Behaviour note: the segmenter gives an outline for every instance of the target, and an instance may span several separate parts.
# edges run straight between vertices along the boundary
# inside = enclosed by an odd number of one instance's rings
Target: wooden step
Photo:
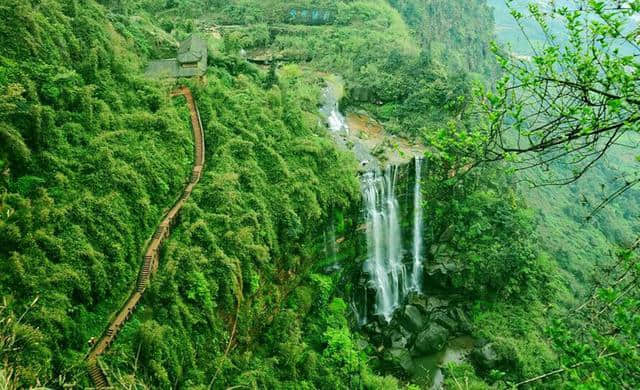
[[[142,294],[150,282],[150,276],[157,271],[159,261],[158,252],[165,238],[169,236],[171,227],[177,222],[183,205],[192,193],[194,185],[190,184],[183,191],[182,197],[169,212],[153,234],[153,238],[149,243],[147,250],[150,255],[145,254],[137,285],[138,292]],[[191,183],[195,183],[202,179],[204,159],[204,136],[199,114],[193,98],[188,88],[181,88],[171,96],[184,95],[189,107],[195,146],[195,162],[192,168]],[[115,339],[119,330],[125,325],[136,306],[129,308],[123,321],[120,316],[117,321],[111,323],[106,332],[106,337],[102,342],[102,348],[98,354],[91,354],[88,363],[88,373],[96,388],[100,389],[109,388],[109,379],[94,358],[104,352]],[[137,306],[139,295],[134,301]]]
[[[91,378],[95,385],[95,387],[99,389],[104,388],[108,388],[109,386],[106,376],[96,362],[90,362],[88,368],[89,374]]]

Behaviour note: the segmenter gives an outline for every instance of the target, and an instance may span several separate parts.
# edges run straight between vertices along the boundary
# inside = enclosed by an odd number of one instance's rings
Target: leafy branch
[[[533,56],[517,55],[493,44],[493,48],[504,75],[493,92],[486,94],[484,101],[485,111],[491,121],[486,131],[487,142],[484,152],[484,161],[508,160],[515,162],[518,170],[540,167],[548,171],[554,166],[564,165],[571,172],[558,178],[546,177],[534,185],[566,185],[578,180],[613,148],[635,140],[634,135],[640,131],[640,48],[638,44],[639,31],[632,21],[632,16],[640,11],[640,1],[622,2],[588,1],[576,1],[573,8],[557,7],[553,1],[550,10],[543,10],[538,4],[530,4],[527,16],[514,8],[513,0],[507,0],[511,13],[531,47]],[[540,43],[531,40],[523,23],[526,17],[533,18],[545,38]],[[606,198],[597,210],[640,181],[637,177],[625,181],[622,188]]]

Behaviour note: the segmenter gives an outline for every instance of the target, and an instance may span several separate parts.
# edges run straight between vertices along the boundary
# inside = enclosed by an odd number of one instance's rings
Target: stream
[[[424,388],[428,388],[432,390],[438,390],[443,388],[444,376],[441,368],[449,363],[460,363],[466,360],[467,355],[473,350],[475,343],[474,339],[468,336],[463,336],[451,340],[445,350],[429,355],[414,358],[411,373],[412,382],[420,385]]]

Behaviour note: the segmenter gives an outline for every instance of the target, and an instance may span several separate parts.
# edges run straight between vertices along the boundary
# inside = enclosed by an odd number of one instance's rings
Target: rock
[[[458,323],[458,327],[461,332],[465,333],[469,333],[472,331],[473,327],[472,323],[462,309],[458,308],[456,308],[453,312]]]
[[[423,328],[424,324],[424,319],[423,315],[417,307],[413,305],[406,305],[404,309],[403,323],[409,330],[414,331],[418,331]]]
[[[449,331],[440,325],[432,322],[427,329],[418,334],[414,343],[413,350],[414,354],[427,354],[440,351],[445,345],[449,335]]]
[[[368,336],[369,341],[372,345],[377,346],[384,344],[384,338],[382,333],[382,329],[377,321],[373,321],[362,327]]]
[[[499,363],[500,358],[494,348],[493,343],[489,343],[481,347],[474,349],[471,354],[471,358],[475,365],[484,370],[489,370],[497,367]]]
[[[407,344],[408,340],[403,333],[397,330],[394,330],[391,335],[390,340],[391,338],[391,347],[394,348],[405,348]]]
[[[454,225],[449,225],[446,229],[442,234],[439,239],[438,242],[446,242],[450,241],[453,237],[455,232],[455,228]]]
[[[368,323],[367,323],[364,328],[369,334],[381,334],[382,330],[378,322],[379,321],[372,321]]]
[[[367,341],[366,339],[362,338],[358,338],[356,342],[357,348],[360,350],[365,351],[370,348],[371,348],[371,346]]]
[[[449,316],[446,312],[440,311],[437,312],[431,316],[431,319],[440,325],[453,332],[457,329],[457,322]]]
[[[432,244],[429,249],[429,252],[434,258],[436,254],[437,254],[440,246],[435,244]]]
[[[409,353],[406,349],[402,348],[393,348],[385,352],[385,360],[390,363],[399,367],[406,372],[409,372],[413,367],[413,362]]]
[[[429,286],[430,290],[434,292],[440,292],[444,294],[447,294],[451,292],[453,288],[452,277],[455,273],[455,264],[451,259],[438,258],[431,264],[426,267],[424,277],[425,278],[424,283]],[[444,263],[435,263],[435,261],[439,261]]]
[[[412,291],[407,295],[406,301],[408,305],[411,305],[417,307],[420,311],[422,313],[426,313],[427,309],[426,302],[427,298],[425,295]]]
[[[427,312],[431,314],[437,311],[441,311],[447,309],[449,305],[449,301],[435,297],[429,297],[427,301]]]

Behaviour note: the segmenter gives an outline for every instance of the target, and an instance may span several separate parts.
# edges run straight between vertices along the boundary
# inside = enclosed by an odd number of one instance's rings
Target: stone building
[[[205,41],[195,35],[191,35],[185,40],[180,43],[177,53],[177,58],[151,61],[146,70],[145,74],[150,77],[169,78],[202,76],[206,72],[207,64],[207,46]]]

